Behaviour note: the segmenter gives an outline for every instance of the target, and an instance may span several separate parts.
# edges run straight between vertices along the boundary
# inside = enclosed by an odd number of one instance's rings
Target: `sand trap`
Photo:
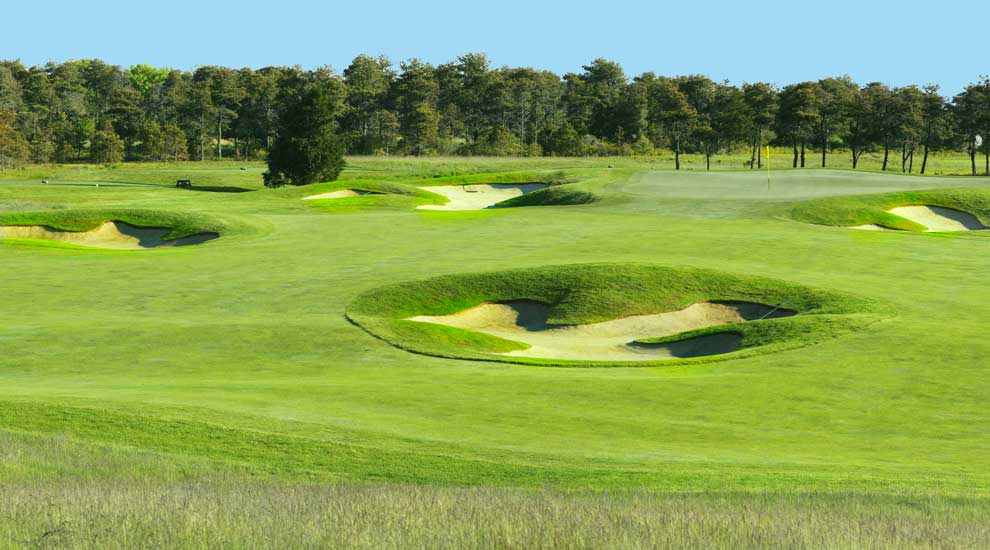
[[[171,230],[160,228],[150,228],[138,227],[122,222],[110,221],[93,230],[76,232],[59,230],[46,226],[0,226],[0,238],[35,239],[49,240],[90,247],[116,249],[141,249],[180,246],[199,244],[220,237],[215,233],[203,233],[172,240],[162,240]]]
[[[418,188],[434,193],[442,195],[451,200],[447,203],[442,205],[419,205],[417,209],[432,210],[480,210],[494,207],[499,202],[528,193],[546,188],[548,184],[538,183],[526,183],[522,184],[481,184],[446,186],[424,186]]]
[[[975,216],[969,213],[949,208],[934,206],[905,206],[891,209],[888,212],[917,223],[926,227],[928,232],[943,232],[977,230],[986,229]]]
[[[304,197],[302,200],[309,200],[332,199],[366,195],[377,194],[382,194],[377,192],[357,189],[343,189],[341,190],[314,195]]]
[[[874,224],[864,224],[866,225],[851,226],[848,228],[860,230],[877,231],[896,231],[896,230],[878,225]]]
[[[673,335],[690,330],[756,319],[791,316],[797,312],[760,304],[737,302],[700,302],[681,310],[654,314],[632,316],[594,324],[571,326],[547,325],[549,306],[540,302],[519,300],[499,303],[485,303],[454,314],[441,316],[416,316],[406,320],[445,325],[479,332],[531,345],[528,349],[501,354],[509,356],[579,360],[603,360],[640,361],[719,354],[737,350],[741,337],[736,334],[718,334],[667,344],[635,344],[635,340]]]

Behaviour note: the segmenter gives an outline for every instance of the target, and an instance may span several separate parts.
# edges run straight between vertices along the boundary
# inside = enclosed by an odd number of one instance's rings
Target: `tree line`
[[[944,150],[966,151],[975,176],[982,154],[982,173],[990,172],[990,79],[982,77],[953,97],[943,97],[937,85],[892,87],[875,81],[861,86],[848,77],[833,77],[781,86],[758,82],[737,86],[698,75],[667,77],[648,72],[630,79],[616,62],[597,58],[578,73],[557,74],[530,68],[493,67],[484,54],[471,53],[437,66],[412,58],[396,67],[385,57],[358,56],[339,74],[329,68],[267,67],[258,70],[205,66],[190,72],[136,65],[126,69],[97,60],[81,60],[27,67],[18,61],[0,61],[0,168],[29,163],[69,162],[174,161],[219,158],[277,158],[285,168],[308,155],[337,154],[580,156],[647,155],[669,148],[679,170],[682,153],[703,154],[709,167],[713,156],[744,149],[753,168],[762,166],[764,145],[786,147],[793,152],[792,166],[829,165],[830,156],[841,155],[855,168],[865,152],[883,153],[883,169],[925,172],[930,152]],[[286,170],[272,174],[272,184],[327,175]]]

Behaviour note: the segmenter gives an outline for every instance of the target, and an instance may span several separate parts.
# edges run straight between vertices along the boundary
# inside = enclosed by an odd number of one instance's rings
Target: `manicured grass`
[[[821,198],[798,203],[791,209],[791,214],[795,220],[816,224],[848,227],[867,224],[874,224],[889,228],[910,231],[924,231],[924,227],[914,222],[892,214],[886,211],[899,206],[918,205],[939,206],[971,213],[985,225],[990,224],[990,189],[959,188],[961,189],[946,189],[911,191],[866,195]]]
[[[209,171],[209,163],[166,167],[167,171],[201,169],[212,185],[256,189],[245,193],[188,192],[168,185],[177,175],[154,166],[88,167],[80,178],[158,183],[148,187],[47,186],[7,173],[0,187],[0,213],[151,212],[225,225],[224,237],[207,246],[134,254],[16,244],[0,246],[0,442],[0,507],[1,530],[20,546],[67,521],[59,537],[78,546],[143,534],[165,546],[257,546],[267,525],[275,546],[345,545],[387,546],[398,540],[450,546],[651,546],[767,546],[972,547],[985,539],[986,495],[990,487],[988,379],[986,240],[849,231],[795,221],[791,211],[802,201],[826,197],[990,187],[988,178],[944,178],[817,170],[758,173],[747,171],[673,173],[658,159],[354,159],[340,181],[304,189],[264,189],[258,164]],[[360,296],[391,285],[513,270],[539,274],[550,265],[661,265],[677,270],[702,270],[860,300],[885,318],[832,338],[830,325],[801,326],[810,315],[745,326],[750,344],[816,335],[809,345],[719,362],[640,368],[554,368],[438,358],[399,350],[348,322],[344,312]],[[402,203],[322,208],[299,199],[308,194],[372,182],[410,187],[433,176],[560,171],[581,181],[563,186],[595,194],[596,202],[572,206],[508,208],[469,212],[415,211],[417,196],[402,195]],[[623,268],[558,318],[595,320],[621,311]],[[432,287],[407,302],[456,305]]]
[[[404,350],[436,356],[551,366],[605,366],[606,362],[510,357],[493,354],[527,347],[500,338],[466,330],[404,320],[417,315],[449,315],[490,301],[533,300],[550,305],[549,325],[575,325],[596,323],[628,316],[675,311],[699,302],[714,301],[753,302],[800,311],[802,319],[771,319],[733,325],[730,330],[744,335],[742,350],[728,354],[687,359],[637,362],[642,367],[732,359],[762,351],[799,347],[806,342],[816,342],[879,320],[880,315],[868,315],[884,308],[864,300],[763,278],[741,277],[717,271],[636,264],[584,264],[453,276],[396,284],[362,294],[347,309],[348,318],[380,338]],[[684,337],[700,336],[718,331],[692,332]],[[642,341],[646,343],[662,343],[671,339]],[[815,317],[807,322],[803,316]]]

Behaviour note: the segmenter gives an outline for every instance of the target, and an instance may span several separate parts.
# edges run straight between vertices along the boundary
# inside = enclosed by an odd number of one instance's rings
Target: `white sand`
[[[888,212],[917,223],[927,228],[927,232],[943,232],[962,231],[986,229],[975,216],[969,213],[953,209],[935,206],[905,206],[891,209]]]
[[[542,183],[527,183],[525,184],[481,184],[446,186],[424,186],[418,188],[434,193],[442,195],[451,200],[447,203],[442,205],[419,205],[417,209],[432,210],[478,210],[490,208],[502,201],[548,187]]]
[[[353,189],[343,189],[335,191],[319,194],[304,197],[302,200],[311,200],[332,199],[375,194],[380,194],[372,191]]]
[[[93,230],[76,232],[60,230],[45,226],[0,226],[0,238],[33,239],[49,240],[90,247],[114,249],[141,249],[199,244],[218,237],[217,233],[203,233],[172,240],[161,239],[171,231],[167,229],[138,227],[122,222],[110,221]]]
[[[879,225],[873,224],[864,224],[866,225],[851,226],[848,228],[860,230],[877,231],[896,231],[893,229],[887,228]]]
[[[793,315],[794,311],[776,310],[763,304],[700,302],[681,310],[655,314],[632,316],[594,324],[570,326],[547,325],[548,305],[538,302],[523,300],[498,303],[485,303],[454,314],[441,316],[416,316],[407,320],[439,324],[475,331],[530,345],[528,349],[510,352],[503,355],[542,358],[551,358],[575,360],[607,360],[640,361],[725,353],[737,349],[740,337],[733,334],[715,335],[672,344],[651,345],[633,343],[639,339],[668,336],[695,329],[761,318],[766,315],[773,317]]]

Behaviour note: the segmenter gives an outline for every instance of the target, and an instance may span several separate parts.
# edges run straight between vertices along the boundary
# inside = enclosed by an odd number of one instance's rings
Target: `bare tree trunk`
[[[709,171],[710,171],[710,161],[711,155],[707,150],[706,153],[706,170]]]
[[[910,154],[909,159],[908,174],[913,173],[913,161],[914,151],[913,148]]]
[[[971,161],[972,175],[976,177],[976,164],[975,160],[976,152],[975,147],[970,149],[969,153]]]
[[[852,168],[854,171],[857,167],[858,159],[857,151],[855,147],[851,147],[852,157]]]
[[[924,175],[926,170],[929,154],[929,146],[927,142],[924,147],[924,152],[922,164],[920,174]]]
[[[802,141],[801,148],[801,168],[805,168],[806,164],[806,144]]]
[[[762,129],[758,133],[756,145],[757,155],[757,164],[758,168],[762,169]]]
[[[217,130],[217,149],[218,159],[222,159],[222,150],[221,146],[222,136],[222,119],[218,117]]]
[[[882,165],[882,171],[886,171],[888,165],[889,151],[889,147],[885,142],[884,149],[884,157]]]
[[[680,171],[680,140],[678,137],[676,141],[675,154],[675,169]],[[975,167],[974,170],[975,172]]]
[[[798,166],[798,162],[799,154],[798,150],[797,141],[793,141],[793,161],[792,168],[797,168]]]
[[[755,168],[756,158],[756,151],[757,147],[755,139],[752,143],[751,150],[750,168],[752,169]]]

